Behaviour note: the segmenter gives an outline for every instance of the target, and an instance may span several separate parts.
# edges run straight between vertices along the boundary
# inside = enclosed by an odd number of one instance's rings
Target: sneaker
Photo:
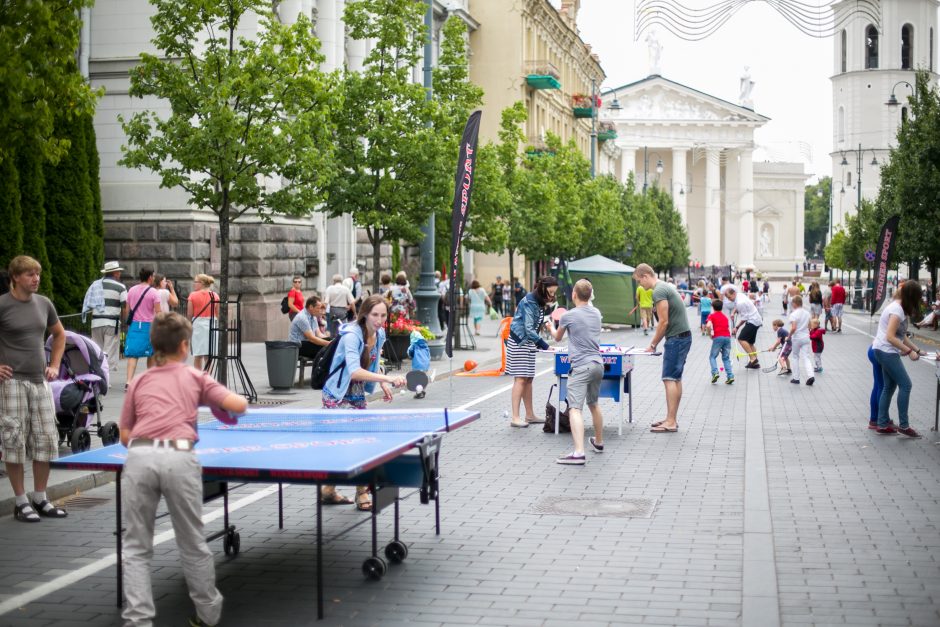
[[[734,383],[735,379],[733,376],[731,376],[726,379],[725,383],[729,385]]]
[[[214,626],[204,622],[197,617],[189,617],[189,623],[190,627],[214,627]]]
[[[760,365],[758,361],[753,361],[755,362],[749,362],[746,366],[745,364],[744,368],[749,369],[756,369],[760,368]]]
[[[889,425],[883,428],[879,427],[876,427],[876,433],[883,435],[895,435],[899,432],[894,426],[889,424]]]
[[[714,373],[712,374],[711,383],[713,383],[713,384],[717,382],[719,378],[719,374],[718,373]]]
[[[556,459],[556,463],[564,465],[585,465],[585,456],[576,456],[573,452],[569,454]]]
[[[823,372],[823,368],[821,367],[817,367],[819,368],[814,368],[814,372],[819,373]]]
[[[921,434],[911,427],[905,428],[898,428],[897,432],[911,438],[922,438]]]
[[[597,444],[594,436],[589,437],[589,442],[592,448],[595,453],[603,453],[604,449],[604,444]]]
[[[876,421],[869,421],[868,425],[868,429],[872,430],[876,430],[878,427],[877,419]],[[889,421],[888,426],[892,427],[896,427],[893,421]]]
[[[800,380],[798,379],[791,379],[789,383],[798,385],[800,384]]]
[[[810,377],[806,382],[807,387],[808,386],[812,386],[814,384],[815,380],[815,378],[814,377]]]

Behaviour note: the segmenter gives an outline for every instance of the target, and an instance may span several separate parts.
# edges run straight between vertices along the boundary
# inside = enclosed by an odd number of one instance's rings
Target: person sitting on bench
[[[329,335],[321,325],[326,311],[326,304],[314,295],[306,299],[304,310],[294,318],[290,325],[288,341],[295,342],[300,345],[299,356],[310,360],[314,359],[321,348],[329,344]]]

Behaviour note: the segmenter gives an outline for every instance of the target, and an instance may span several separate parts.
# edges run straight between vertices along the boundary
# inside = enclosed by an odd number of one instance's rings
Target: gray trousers
[[[119,335],[113,323],[107,327],[95,327],[91,329],[91,338],[102,350],[107,356],[108,364],[111,377],[113,377],[117,367],[119,359]]]
[[[155,614],[151,581],[150,563],[153,553],[153,542],[156,510],[162,495],[166,500],[187,585],[198,616],[205,624],[214,625],[219,623],[224,599],[215,586],[214,559],[203,536],[202,509],[203,490],[200,463],[192,451],[178,451],[174,449],[144,446],[130,448],[124,467],[122,489],[125,500],[124,516],[126,528],[123,544],[124,589],[125,607],[122,613],[125,627],[151,627]]]

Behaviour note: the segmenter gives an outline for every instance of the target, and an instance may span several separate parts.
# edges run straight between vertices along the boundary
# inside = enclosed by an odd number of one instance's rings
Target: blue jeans
[[[900,354],[885,352],[875,349],[874,353],[876,361],[880,364],[884,380],[884,386],[880,396],[878,411],[878,427],[883,428],[889,425],[889,409],[892,397],[896,389],[899,390],[897,402],[898,410],[898,426],[902,429],[908,428],[909,424],[908,410],[910,393],[912,388],[912,383],[902,363]]]
[[[686,360],[692,343],[691,334],[671,337],[666,339],[664,347],[663,356],[662,380],[681,381]]]
[[[880,399],[884,385],[884,381],[880,364],[876,361],[873,347],[869,346],[867,353],[868,359],[872,365],[873,379],[873,386],[870,397],[870,411],[869,422],[877,422],[878,416],[878,409]]]
[[[709,356],[709,360],[712,375],[717,375],[719,371],[716,359],[720,352],[727,378],[733,378],[732,363],[730,357],[731,341],[731,337],[713,337]]]

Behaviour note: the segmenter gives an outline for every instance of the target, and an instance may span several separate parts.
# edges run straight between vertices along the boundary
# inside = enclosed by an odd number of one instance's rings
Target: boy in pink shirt
[[[123,471],[124,493],[126,497],[124,547],[125,608],[122,613],[126,626],[152,625],[155,614],[150,573],[156,509],[162,496],[166,499],[187,584],[198,615],[190,620],[192,626],[215,625],[220,620],[223,598],[215,586],[214,560],[203,535],[202,510],[203,487],[201,467],[193,448],[197,440],[197,411],[200,404],[218,407],[238,415],[247,409],[247,399],[228,390],[205,373],[185,364],[190,349],[191,323],[178,313],[158,313],[152,324],[151,338],[156,366],[131,382],[122,409],[120,422],[121,442],[129,449]]]
[[[733,384],[734,378],[730,356],[731,343],[730,328],[730,322],[722,310],[722,299],[714,299],[712,303],[713,311],[706,319],[706,328],[712,337],[712,345],[709,355],[709,361],[712,375],[711,382],[716,383],[719,378],[719,371],[717,363],[717,357],[720,352],[726,376],[725,384]]]

